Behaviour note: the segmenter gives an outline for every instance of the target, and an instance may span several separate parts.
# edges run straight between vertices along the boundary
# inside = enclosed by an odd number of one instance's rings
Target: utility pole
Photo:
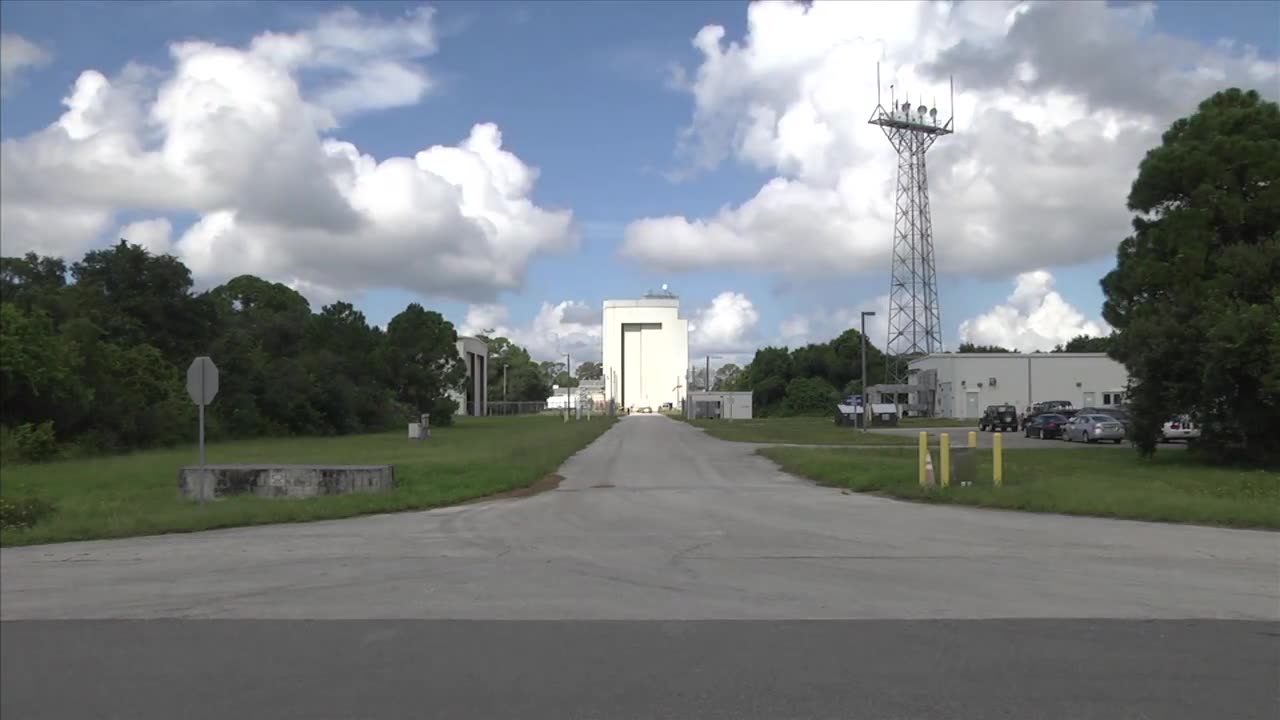
[[[563,417],[563,421],[567,423],[569,415],[569,403],[571,398],[568,385],[568,381],[570,376],[569,369],[571,365],[570,353],[566,352],[566,376],[565,399],[565,409]]]
[[[870,414],[869,410],[870,406],[867,378],[866,355],[867,350],[866,329],[866,318],[875,316],[875,311],[861,311],[861,348],[862,404],[862,431],[867,433],[869,424]]]
[[[503,399],[504,405],[507,401],[508,379],[508,372],[509,364],[503,364]]]
[[[704,378],[704,391],[709,392],[711,391],[711,386],[709,378],[709,362],[712,356],[708,355],[706,359],[706,366]]]

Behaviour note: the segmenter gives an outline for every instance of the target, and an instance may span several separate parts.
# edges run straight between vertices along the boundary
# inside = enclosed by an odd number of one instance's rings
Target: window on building
[[[1102,404],[1105,406],[1114,406],[1123,404],[1124,400],[1124,392],[1104,392],[1102,395]]]

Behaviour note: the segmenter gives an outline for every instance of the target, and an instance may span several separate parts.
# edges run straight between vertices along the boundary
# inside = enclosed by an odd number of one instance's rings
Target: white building
[[[693,391],[688,393],[685,408],[685,416],[689,418],[699,418],[737,420],[749,420],[753,417],[752,405],[753,393],[749,391]]]
[[[1123,403],[1129,378],[1125,367],[1103,353],[946,353],[927,356],[911,362],[910,368],[918,378],[921,371],[934,370],[937,375],[937,389],[934,400],[934,414],[941,417],[979,418],[988,405],[1012,404],[1021,412],[1034,403],[1055,400],[1070,401],[1076,407],[1107,407]]]
[[[476,337],[459,337],[456,343],[457,351],[462,358],[467,371],[467,377],[462,390],[452,391],[448,394],[459,404],[458,415],[483,416],[487,414],[488,373],[487,344]]]
[[[655,411],[666,402],[678,407],[688,361],[688,321],[679,317],[679,300],[672,296],[649,296],[638,300],[606,300],[603,305],[603,375],[606,397],[622,408],[652,407]]]

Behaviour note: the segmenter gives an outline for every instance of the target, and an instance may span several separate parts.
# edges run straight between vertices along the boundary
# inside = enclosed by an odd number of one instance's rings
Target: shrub
[[[29,529],[42,519],[54,513],[57,507],[51,502],[41,498],[33,496],[10,497],[0,496],[0,529],[7,530],[22,530]]]
[[[57,440],[54,430],[52,421],[46,421],[38,424],[26,423],[18,426],[13,432],[11,448],[17,453],[17,460],[27,462],[38,462],[50,459],[56,455],[58,450]]]
[[[429,413],[430,417],[430,422],[433,427],[442,427],[452,425],[454,416],[459,408],[459,404],[451,398],[445,397],[440,397],[435,399]]]

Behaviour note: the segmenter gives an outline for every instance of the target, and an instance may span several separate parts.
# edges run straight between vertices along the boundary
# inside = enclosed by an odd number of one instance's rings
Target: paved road
[[[718,717],[754,718],[847,717],[855,707],[876,718],[1273,717],[1280,648],[1280,534],[915,505],[816,487],[781,473],[745,446],[717,441],[682,423],[656,417],[627,419],[565,465],[561,489],[524,500],[489,502],[438,511],[104,542],[0,550],[0,618],[7,620],[206,618],[276,620],[268,623],[5,623],[0,644],[0,716],[53,718],[68,703],[105,703],[132,717],[174,717],[175,702],[211,716],[294,717],[396,717],[411,698],[437,697],[446,717]],[[356,698],[386,696],[363,713],[333,698],[341,690]],[[381,619],[383,624],[285,622],[304,619]]]

